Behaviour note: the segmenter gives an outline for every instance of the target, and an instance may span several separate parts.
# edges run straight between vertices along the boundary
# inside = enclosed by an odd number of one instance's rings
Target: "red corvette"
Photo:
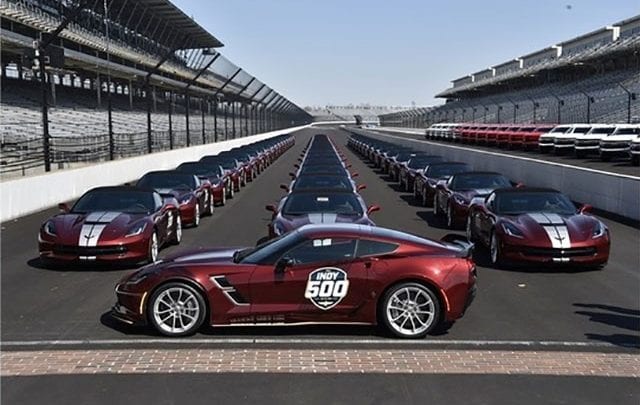
[[[608,228],[595,217],[586,214],[590,207],[586,205],[579,209],[564,195],[556,190],[535,188],[508,188],[495,190],[485,198],[475,198],[471,205],[467,222],[467,234],[470,239],[476,240],[490,248],[491,261],[495,265],[512,262],[575,264],[597,267],[605,265],[609,258],[610,238]]]
[[[81,197],[70,210],[65,204],[60,204],[62,213],[54,216],[43,223],[38,236],[40,258],[45,265],[69,263],[122,262],[130,263],[149,262],[157,261],[158,251],[161,246],[168,243],[179,244],[182,236],[182,225],[178,209],[178,202],[173,198],[163,199],[156,191],[130,187],[101,187],[90,190]]]
[[[396,336],[404,338],[422,338],[440,324],[453,322],[462,316],[474,297],[476,288],[476,268],[470,257],[471,245],[462,237],[451,235],[438,242],[387,229],[350,224],[346,225],[309,225],[253,248],[220,248],[174,256],[164,261],[144,267],[122,279],[116,287],[117,302],[112,311],[114,317],[128,323],[150,324],[160,333],[169,336],[182,336],[195,333],[204,323],[212,326],[322,323],[383,324]]]

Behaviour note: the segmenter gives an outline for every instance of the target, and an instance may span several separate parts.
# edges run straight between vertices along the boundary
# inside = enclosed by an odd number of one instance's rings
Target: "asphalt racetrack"
[[[57,209],[51,209],[2,224],[1,294],[1,334],[3,351],[107,348],[125,351],[137,346],[150,349],[180,346],[214,349],[218,347],[296,349],[314,348],[367,350],[381,347],[407,351],[427,349],[469,350],[480,347],[507,350],[530,349],[639,354],[640,342],[640,230],[603,218],[612,235],[611,259],[607,267],[599,271],[546,269],[541,267],[500,270],[488,267],[487,252],[476,250],[479,282],[478,296],[466,315],[449,329],[420,341],[395,341],[374,327],[334,326],[235,328],[203,328],[198,335],[172,343],[146,328],[131,328],[112,319],[108,313],[116,298],[113,289],[118,280],[133,269],[96,268],[53,270],[42,268],[37,257],[37,232],[41,223]],[[297,374],[200,374],[88,375],[4,376],[1,395],[4,403],[118,403],[126,402],[189,403],[346,403],[409,403],[447,398],[452,403],[620,403],[639,403],[638,379],[539,375],[463,375]],[[160,258],[172,252],[218,246],[251,246],[266,235],[270,214],[263,207],[278,200],[283,192],[277,185],[288,182],[299,153],[314,133],[327,133],[339,145],[359,175],[355,181],[368,187],[361,192],[366,202],[383,208],[372,216],[378,225],[437,239],[450,233],[428,208],[417,206],[410,195],[378,173],[346,148],[347,132],[332,127],[307,129],[296,133],[296,145],[244,189],[194,229],[185,229],[182,244],[160,251]]]

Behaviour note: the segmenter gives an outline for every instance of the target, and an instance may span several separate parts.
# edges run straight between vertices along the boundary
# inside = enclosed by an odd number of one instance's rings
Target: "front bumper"
[[[609,254],[609,242],[600,242],[588,245],[582,244],[563,249],[559,248],[539,247],[516,244],[507,241],[502,243],[502,254],[507,261],[545,264],[568,265],[574,264],[577,265],[603,265],[608,262]]]
[[[127,243],[109,244],[99,244],[93,247],[87,247],[75,245],[65,245],[47,241],[39,241],[39,254],[42,261],[54,264],[103,264],[110,263],[135,264],[147,259],[148,255],[148,238],[140,236],[138,237],[131,237],[131,241]]]
[[[146,292],[142,293],[132,292],[124,290],[121,284],[118,284],[115,289],[117,300],[111,311],[111,316],[125,323],[133,325],[145,325],[147,322],[146,316],[144,315],[147,296]]]

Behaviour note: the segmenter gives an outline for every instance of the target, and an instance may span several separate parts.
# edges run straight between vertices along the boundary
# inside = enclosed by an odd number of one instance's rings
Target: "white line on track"
[[[0,348],[20,347],[63,346],[119,346],[157,344],[170,345],[229,344],[241,344],[258,345],[271,344],[304,345],[323,344],[360,346],[375,345],[422,346],[424,347],[448,345],[466,347],[484,347],[488,346],[509,347],[549,347],[580,348],[611,348],[620,346],[609,343],[600,342],[562,341],[492,340],[430,340],[362,339],[322,339],[314,338],[302,339],[244,338],[199,338],[191,339],[152,338],[148,339],[129,339],[45,340],[5,341],[0,343]]]
[[[496,152],[474,149],[475,148],[464,147],[433,142],[425,140],[410,138],[402,136],[391,135],[387,133],[382,133],[383,129],[379,129],[375,130],[369,130],[370,132],[374,132],[379,135],[391,138],[421,143],[454,149],[458,149],[468,151],[484,154],[496,156],[506,157],[528,161],[579,170],[605,175],[625,178],[640,181],[640,177],[636,176],[622,174],[578,166],[567,164],[520,156]],[[401,132],[410,135],[417,135],[417,134],[410,132]]]

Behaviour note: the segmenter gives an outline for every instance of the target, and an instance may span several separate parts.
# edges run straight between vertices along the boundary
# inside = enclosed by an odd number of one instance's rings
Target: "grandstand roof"
[[[126,7],[127,12],[117,14],[124,16],[120,22],[129,22],[138,28],[135,30],[159,42],[157,32],[163,31],[167,27],[181,33],[184,38],[188,38],[188,42],[177,49],[188,48],[213,48],[225,46],[221,42],[182,11],[169,0],[137,0],[133,2],[126,0],[110,0],[109,10],[121,10]],[[102,2],[93,2],[88,8],[94,7],[93,11],[102,16],[104,11]],[[143,20],[148,21],[147,25],[137,23]],[[155,19],[155,24],[150,23]]]

